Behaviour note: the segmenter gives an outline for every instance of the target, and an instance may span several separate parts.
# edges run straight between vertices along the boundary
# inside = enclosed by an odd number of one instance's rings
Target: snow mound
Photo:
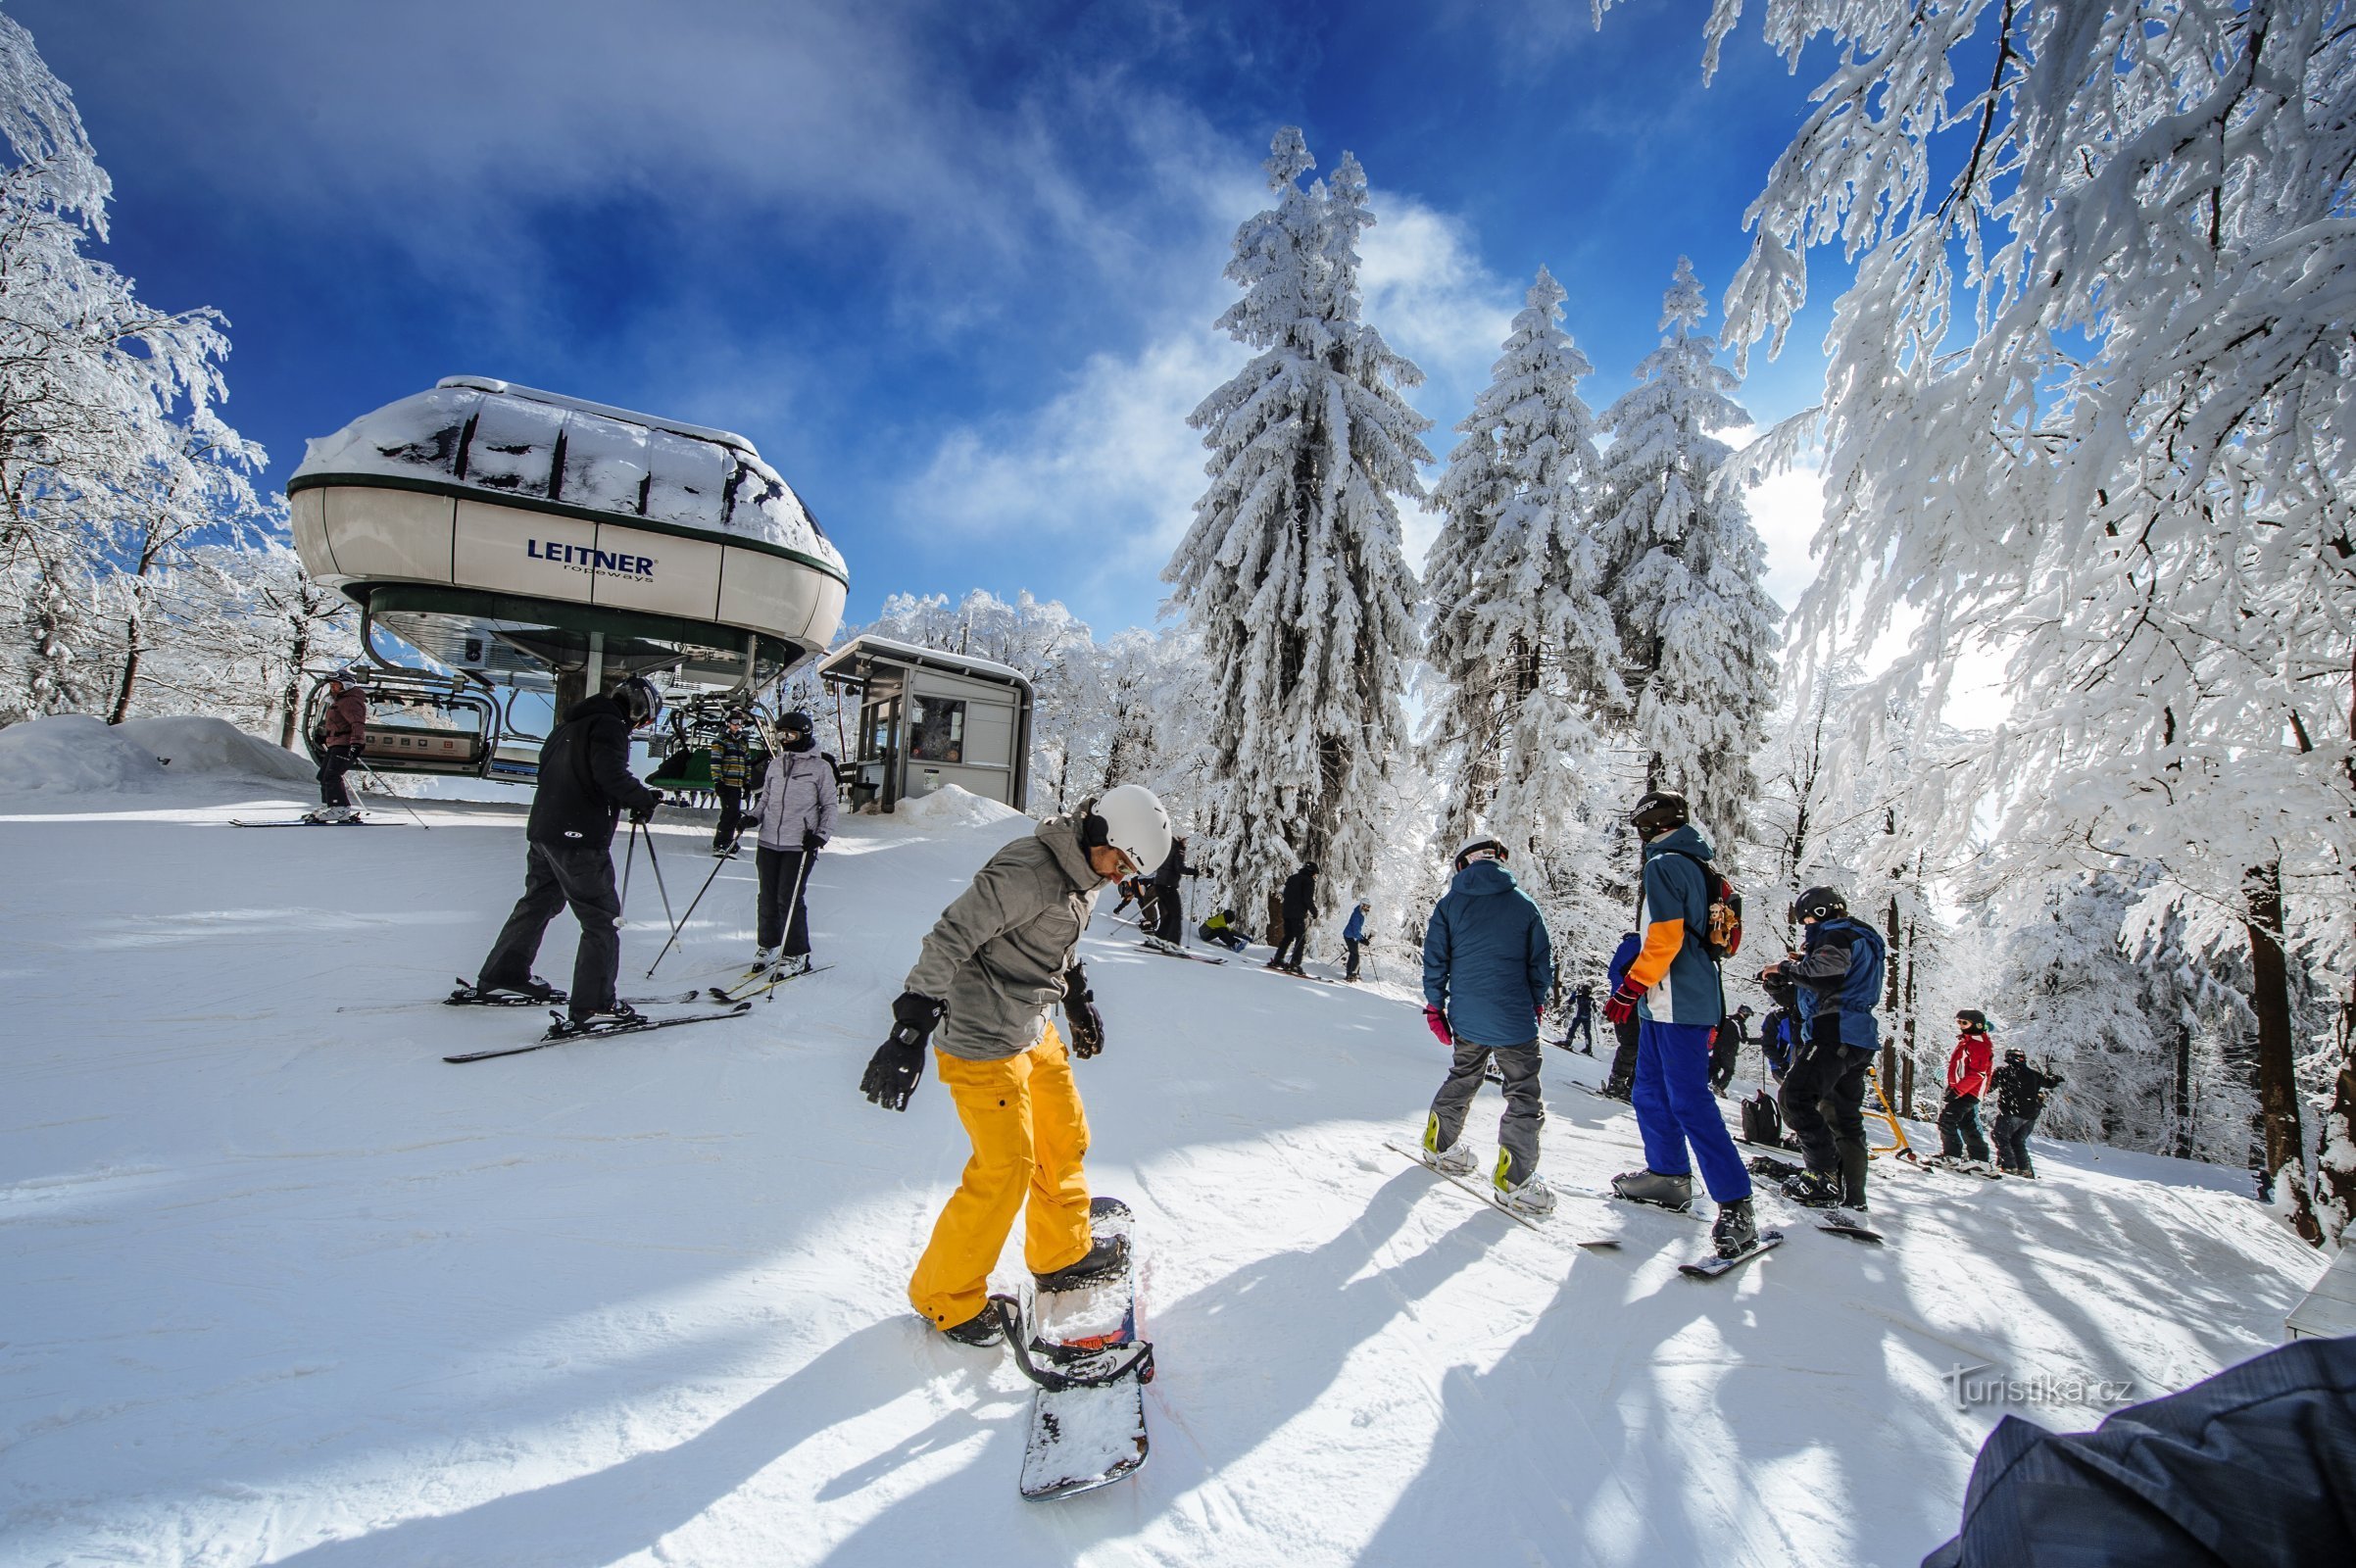
[[[945,783],[925,795],[902,800],[897,806],[894,814],[899,820],[935,827],[967,827],[982,826],[1022,817],[1024,813],[1008,806],[977,796],[953,783]]]
[[[0,729],[0,793],[90,793],[141,791],[153,788],[168,775],[156,756],[123,730],[85,714],[47,715]]]
[[[317,776],[314,765],[305,759],[241,730],[223,719],[206,715],[176,715],[127,720],[114,730],[148,751],[176,777],[197,773],[223,774],[270,780],[311,781]]]

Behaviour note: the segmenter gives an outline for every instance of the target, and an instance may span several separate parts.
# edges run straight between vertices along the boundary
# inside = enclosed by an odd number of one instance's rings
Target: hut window
[[[963,701],[933,698],[913,699],[908,756],[913,760],[949,763],[961,763],[965,706]]]

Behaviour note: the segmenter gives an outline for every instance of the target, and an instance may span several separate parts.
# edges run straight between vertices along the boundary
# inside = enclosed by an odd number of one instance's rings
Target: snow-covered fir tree
[[[1630,731],[1644,763],[1644,786],[1681,789],[1709,834],[1731,851],[1743,835],[1757,784],[1751,768],[1777,690],[1781,611],[1760,585],[1765,551],[1735,489],[1715,483],[1732,451],[1717,434],[1750,421],[1734,398],[1739,378],[1716,361],[1716,340],[1698,327],[1708,309],[1689,262],[1682,257],[1664,301],[1663,341],[1637,368],[1636,385],[1605,412],[1601,422],[1614,436],[1603,457],[1596,535],[1627,685],[1635,700]]]
[[[1330,181],[1300,184],[1314,165],[1297,127],[1278,131],[1265,167],[1277,203],[1240,225],[1226,274],[1245,291],[1217,324],[1256,352],[1251,363],[1189,416],[1212,455],[1192,526],[1163,572],[1203,644],[1213,791],[1198,848],[1229,903],[1252,910],[1303,858],[1320,863],[1319,897],[1329,911],[1367,876],[1386,826],[1381,808],[1384,780],[1408,740],[1401,703],[1407,662],[1415,655],[1414,578],[1402,559],[1397,498],[1420,498],[1417,465],[1431,460],[1420,436],[1429,425],[1399,390],[1421,382],[1421,372],[1361,318],[1357,237],[1372,221],[1363,171],[1347,152]]]
[[[1608,951],[1628,914],[1608,894],[1607,860],[1621,834],[1611,818],[1625,789],[1596,717],[1627,707],[1611,610],[1600,596],[1601,565],[1588,517],[1597,463],[1595,418],[1576,388],[1592,368],[1560,324],[1565,290],[1542,267],[1471,414],[1455,427],[1462,435],[1432,501],[1447,519],[1425,562],[1424,584],[1430,626],[1426,658],[1436,679],[1425,749],[1435,770],[1448,780],[1437,838],[1447,846],[1481,830],[1498,834],[1549,920],[1558,953]]]
[[[2062,1074],[2067,1082],[2052,1095],[2038,1130],[2048,1136],[2088,1140],[2146,1150],[2163,1148],[2168,1136],[2166,1061],[2143,1007],[2143,977],[2122,949],[2122,931],[2133,889],[2105,872],[2047,889],[2038,911],[2012,933],[2005,946],[2006,961],[1998,983],[2000,1006],[1986,1009],[2009,1026],[2000,1031],[2000,1046],[2024,1051],[2032,1063]]]

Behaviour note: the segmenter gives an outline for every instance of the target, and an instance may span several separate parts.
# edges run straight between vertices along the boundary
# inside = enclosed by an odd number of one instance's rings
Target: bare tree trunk
[[[2175,1047],[2175,1075],[2172,1115],[2174,1123],[2171,1152],[2176,1157],[2188,1159],[2194,1157],[2191,1131],[2190,1088],[2193,1030],[2191,1021],[2180,1004]]]
[[[125,653],[114,702],[107,722],[119,725],[127,717],[144,650],[143,637],[145,604],[143,582],[135,580],[130,584],[131,608],[125,618]]]
[[[1904,1039],[1904,1065],[1901,1090],[1902,1113],[1910,1118],[1914,1113],[1912,1090],[1915,1058],[1918,1046],[1918,1007],[1916,982],[1918,959],[1918,931],[1915,921],[1906,922],[1903,1033]]]
[[[2244,880],[2247,934],[2251,952],[2253,978],[2251,1002],[2258,1025],[2255,1078],[2262,1118],[2267,1175],[2291,1183],[2291,1224],[2309,1244],[2320,1245],[2324,1236],[2313,1210],[2305,1170],[2305,1155],[2297,1090],[2287,967],[2282,944],[2283,908],[2279,860],[2250,869]]]
[[[2328,1239],[2345,1243],[2356,1220],[2356,1170],[2335,1162],[2334,1155],[2346,1151],[2356,1154],[2356,1054],[2347,1054],[2336,1075],[2332,1100],[2325,1114],[2323,1133],[2324,1149],[2317,1176],[2320,1226]]]
[[[302,670],[309,655],[311,636],[311,620],[298,610],[292,616],[293,633],[286,678],[282,692],[283,717],[279,745],[290,752],[296,749],[302,698],[301,687]]]
[[[1902,994],[1901,982],[1902,953],[1899,902],[1894,892],[1889,904],[1886,920],[1886,979],[1884,1013],[1893,1024],[1900,1022]],[[1889,1086],[1898,1082],[1897,1053],[1894,1037],[1886,1037],[1881,1053],[1879,1074],[1882,1085]]]

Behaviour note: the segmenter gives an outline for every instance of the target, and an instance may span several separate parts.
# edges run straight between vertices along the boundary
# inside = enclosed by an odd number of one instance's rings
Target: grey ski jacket
[[[833,768],[815,749],[799,753],[782,751],[772,756],[763,776],[758,842],[770,850],[800,852],[806,832],[814,830],[822,841],[830,839],[834,831],[837,788]]]
[[[1019,1054],[1040,1043],[1048,1010],[1064,996],[1064,981],[1099,890],[1106,883],[1089,866],[1074,816],[1044,821],[1033,836],[1010,843],[991,858],[925,937],[918,960],[905,980],[905,989],[944,1002],[947,1010],[934,1042],[946,1054],[972,1060],[996,1060]]]

